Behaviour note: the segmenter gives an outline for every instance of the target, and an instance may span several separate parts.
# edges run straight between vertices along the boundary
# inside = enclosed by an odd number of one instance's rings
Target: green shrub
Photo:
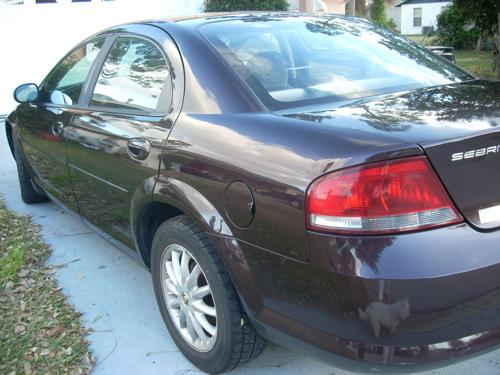
[[[469,49],[474,47],[481,33],[475,28],[469,31],[465,30],[464,26],[470,18],[454,5],[451,5],[444,10],[438,17],[437,26],[437,38],[438,42],[445,45],[454,47],[456,49]]]
[[[385,0],[374,0],[370,8],[370,19],[375,23],[388,29],[392,31],[396,31],[397,27],[396,22],[392,19],[388,19],[386,12],[386,5]]]
[[[373,22],[382,26],[384,26],[387,20],[386,11],[386,7],[385,0],[374,0],[370,8],[370,17]]]
[[[383,25],[383,26],[392,31],[395,32],[397,31],[397,26],[396,22],[392,19],[387,18],[385,25]]]
[[[241,11],[249,10],[250,11],[284,11],[288,10],[289,5],[286,0],[205,0],[205,12],[218,12]]]

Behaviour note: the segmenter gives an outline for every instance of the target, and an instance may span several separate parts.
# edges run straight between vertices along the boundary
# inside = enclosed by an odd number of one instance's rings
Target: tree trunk
[[[497,14],[497,28],[496,32],[493,36],[496,48],[496,58],[495,62],[496,74],[496,78],[500,80],[500,12],[498,13]]]
[[[482,35],[480,35],[477,41],[476,45],[475,50],[478,51],[482,50],[484,42],[484,36]]]
[[[301,12],[313,12],[313,0],[300,0],[299,4],[299,8]]]
[[[349,1],[348,2],[348,10],[347,15],[353,16],[357,15],[355,13],[356,4],[356,0],[351,0]]]

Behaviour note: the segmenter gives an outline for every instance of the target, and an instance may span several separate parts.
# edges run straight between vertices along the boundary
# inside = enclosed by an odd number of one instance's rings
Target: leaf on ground
[[[16,335],[20,335],[21,336],[25,334],[26,332],[26,325],[20,324],[19,324],[15,326],[15,330],[14,330]]]
[[[21,271],[17,273],[17,276],[20,278],[24,278],[28,276],[29,272],[27,269],[25,269],[21,270]]]
[[[99,314],[92,320],[92,324],[96,323],[98,321],[103,318],[104,315],[103,314]]]
[[[64,328],[65,327],[61,324],[58,324],[52,328],[48,331],[48,335],[49,337],[53,337],[58,335],[63,332]]]

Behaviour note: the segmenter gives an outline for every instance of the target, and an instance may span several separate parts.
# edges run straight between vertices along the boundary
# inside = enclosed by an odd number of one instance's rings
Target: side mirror
[[[33,83],[28,83],[18,86],[14,91],[14,99],[19,103],[26,103],[33,102],[37,100],[39,94],[39,90],[37,85]]]

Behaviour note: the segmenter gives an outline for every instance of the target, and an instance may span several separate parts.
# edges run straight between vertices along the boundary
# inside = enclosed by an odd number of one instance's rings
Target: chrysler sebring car
[[[359,18],[328,15],[258,14],[223,14],[136,23],[111,28],[86,39],[66,55],[39,85],[31,83],[19,86],[13,95],[20,104],[6,119],[7,137],[17,164],[22,197],[27,204],[52,199],[78,214],[88,225],[150,270],[160,313],[171,336],[183,354],[200,369],[213,374],[229,370],[260,355],[267,340],[317,357],[339,367],[368,371],[411,371],[445,365],[494,348],[500,341],[500,84],[481,80],[411,41]]]

